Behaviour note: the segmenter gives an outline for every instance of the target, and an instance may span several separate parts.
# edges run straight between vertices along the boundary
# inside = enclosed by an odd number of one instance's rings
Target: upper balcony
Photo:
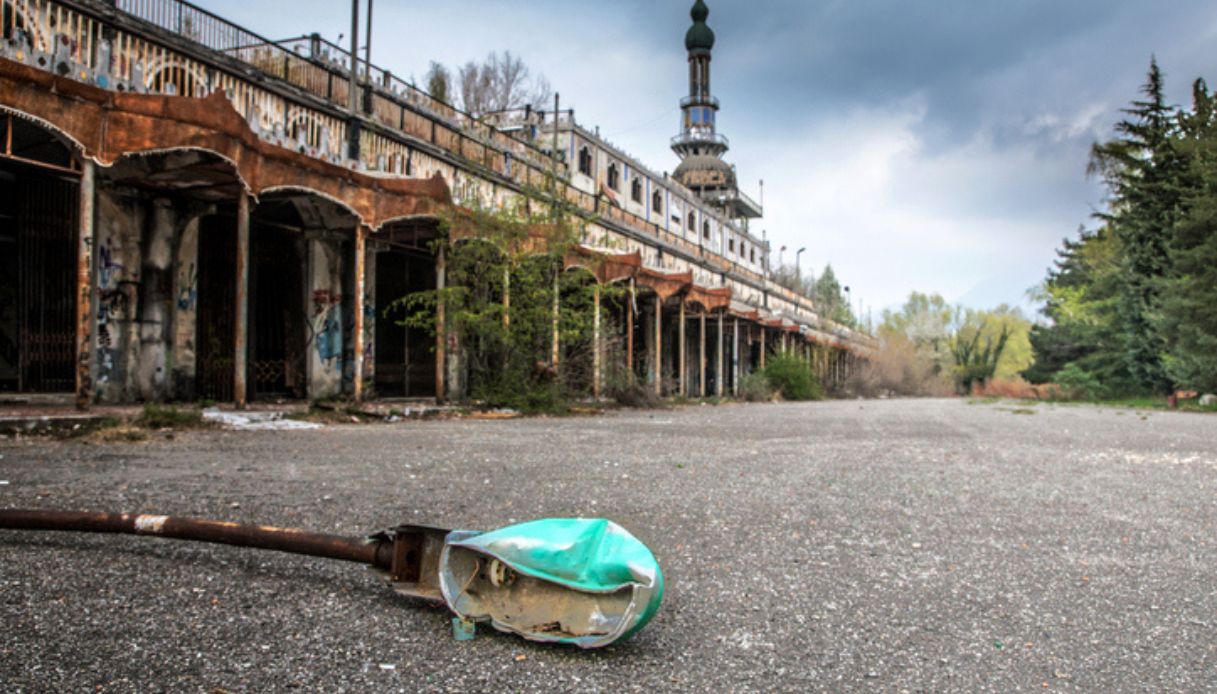
[[[671,139],[671,146],[704,144],[717,146],[725,150],[729,148],[729,141],[727,137],[716,132],[701,130],[692,130],[676,136]]]

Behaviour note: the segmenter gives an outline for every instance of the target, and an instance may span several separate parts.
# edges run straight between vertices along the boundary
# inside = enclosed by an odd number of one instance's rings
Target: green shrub
[[[189,408],[180,410],[172,405],[160,405],[151,402],[143,406],[144,410],[135,420],[135,424],[146,429],[189,429],[204,426],[203,413],[193,408]]]
[[[762,402],[772,400],[774,393],[769,381],[763,373],[758,372],[744,375],[740,380],[739,389],[739,396],[744,400],[750,402]]]
[[[1084,370],[1075,363],[1071,362],[1057,372],[1054,380],[1066,397],[1070,399],[1097,400],[1106,393],[1100,381],[1094,374]]]
[[[769,360],[763,373],[773,391],[778,392],[785,400],[798,401],[818,400],[824,397],[818,380],[814,377],[808,364],[803,360],[792,354],[778,354]]]

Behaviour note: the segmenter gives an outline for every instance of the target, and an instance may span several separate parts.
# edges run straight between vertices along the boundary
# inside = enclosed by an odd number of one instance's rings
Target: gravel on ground
[[[0,441],[0,507],[145,512],[218,518],[357,535],[409,521],[476,530],[552,516],[608,517],[622,524],[652,548],[665,572],[668,594],[654,622],[628,641],[594,652],[535,644],[482,627],[475,641],[455,642],[446,611],[400,599],[362,566],[262,551],[138,537],[0,531],[0,689],[6,692],[529,691],[1213,691],[1217,674],[1217,417],[1088,407],[982,404],[958,399],[707,406],[555,419],[425,421],[328,427],[310,431],[199,431],[125,444],[25,438]]]

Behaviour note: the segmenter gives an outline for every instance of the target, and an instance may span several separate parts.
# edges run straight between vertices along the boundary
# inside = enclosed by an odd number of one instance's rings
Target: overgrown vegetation
[[[987,312],[949,305],[941,296],[913,292],[899,311],[884,311],[877,335],[880,341],[880,351],[854,373],[847,387],[860,395],[941,396],[953,393],[968,394],[997,381],[1018,380],[1018,374],[1033,361],[1028,334],[1032,326],[1019,309],[1003,305]]]
[[[1109,194],[1107,210],[1097,216],[1099,228],[1081,231],[1077,239],[1066,240],[1043,286],[1045,324],[1031,333],[1037,361],[1026,376],[1037,383],[1055,382],[1086,399],[1168,394],[1178,389],[1217,392],[1217,101],[1202,79],[1194,82],[1191,107],[1185,109],[1166,104],[1163,75],[1154,61],[1140,95],[1125,111],[1127,117],[1116,125],[1117,137],[1093,147],[1091,171],[1103,179]]]
[[[772,392],[779,394],[784,400],[793,401],[823,400],[823,392],[820,383],[814,376],[806,361],[791,353],[780,353],[771,357],[767,362],[762,374]]]
[[[799,268],[791,264],[780,263],[770,271],[770,279],[779,285],[792,290],[812,299],[821,315],[839,324],[853,328],[858,327],[859,321],[853,310],[847,297],[848,289],[840,284],[831,265],[827,265],[817,278],[813,271],[801,272]]]
[[[575,248],[585,229],[569,209],[561,205],[539,204],[535,195],[522,195],[511,205],[500,208],[475,206],[443,221],[446,232],[436,243],[436,251],[446,258],[446,288],[419,292],[400,298],[384,309],[406,326],[425,330],[434,336],[440,328],[452,337],[460,352],[461,375],[470,398],[491,407],[510,408],[530,413],[566,413],[571,400],[586,396],[591,391],[595,294],[598,289],[603,307],[621,301],[625,290],[619,286],[597,286],[592,266],[564,271],[563,258]],[[614,378],[613,365],[622,362],[613,341],[606,339],[604,366],[606,381]],[[618,331],[605,309],[601,313],[601,335],[616,335]],[[437,327],[436,317],[442,304],[446,325]],[[476,229],[476,237],[462,232]],[[553,353],[556,332],[558,354]]]
[[[143,410],[133,423],[137,426],[148,429],[181,429],[202,428],[209,425],[203,418],[201,410],[191,407],[179,408],[175,406],[153,403],[144,404]]]

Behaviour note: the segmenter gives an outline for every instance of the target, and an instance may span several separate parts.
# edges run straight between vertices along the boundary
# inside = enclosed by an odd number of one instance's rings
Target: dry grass
[[[1007,379],[995,378],[983,383],[974,384],[972,396],[982,398],[996,398],[1026,400],[1062,400],[1064,395],[1060,387],[1054,384],[1044,384],[1038,385],[1032,384],[1020,378]]]

